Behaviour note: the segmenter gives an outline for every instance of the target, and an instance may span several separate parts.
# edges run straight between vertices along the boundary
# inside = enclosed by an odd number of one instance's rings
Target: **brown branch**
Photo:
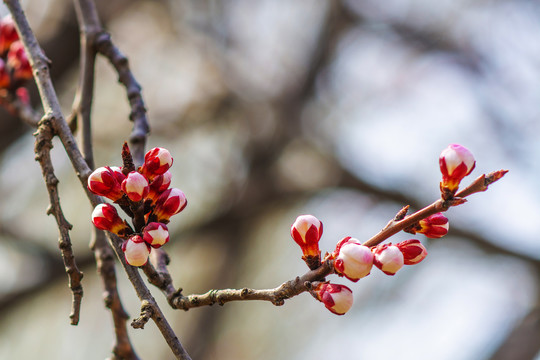
[[[462,204],[466,201],[465,197],[469,196],[475,193],[487,190],[488,186],[501,178],[506,174],[507,170],[500,170],[487,175],[482,175],[467,187],[461,191],[457,193],[453,199],[446,200],[440,199],[428,206],[401,220],[391,220],[381,231],[362,244],[366,246],[372,247],[377,245],[395,234],[429,216],[437,213],[447,211],[450,207]]]
[[[39,162],[49,195],[50,206],[47,212],[49,214],[53,214],[56,220],[60,234],[59,245],[67,274],[69,279],[69,286],[72,292],[72,310],[70,316],[72,325],[78,325],[80,314],[80,309],[83,292],[81,281],[83,274],[78,268],[73,253],[71,241],[69,233],[72,227],[65,218],[62,211],[58,194],[58,180],[55,175],[50,155],[54,133],[49,119],[45,117],[41,121],[36,133],[35,150],[35,159]]]
[[[163,313],[144,282],[138,271],[138,268],[128,265],[125,260],[121,246],[121,240],[115,235],[107,232],[107,237],[109,242],[120,261],[142,304],[145,309],[144,313],[149,315],[157,326],[174,354],[178,359],[187,360],[191,360],[189,355],[182,346]],[[141,322],[136,322],[136,326]]]
[[[222,305],[231,301],[261,300],[270,302],[277,306],[282,305],[285,300],[309,290],[311,282],[318,281],[324,281],[326,277],[334,272],[332,260],[324,261],[320,267],[292,280],[285,282],[276,288],[259,290],[247,288],[239,289],[231,289],[211,290],[203,294],[186,296],[182,295],[182,289],[174,290],[169,273],[166,267],[168,260],[166,253],[162,252],[154,252],[152,260],[153,265],[147,262],[143,269],[150,283],[159,288],[166,296],[172,308],[187,310],[191,308],[216,304]],[[389,223],[378,233],[362,244],[370,247],[375,246],[404,229],[433,214],[446,211],[451,207],[462,204],[466,201],[464,197],[486,190],[490,184],[498,180],[506,174],[507,170],[501,170],[486,175],[482,175],[467,187],[457,194],[455,198],[446,201],[441,199],[407,217],[408,206],[403,207]]]

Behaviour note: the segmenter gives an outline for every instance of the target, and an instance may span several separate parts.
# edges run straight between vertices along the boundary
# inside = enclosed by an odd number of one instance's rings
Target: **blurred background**
[[[306,293],[287,301],[281,308],[265,302],[241,302],[186,311],[169,310],[159,290],[151,289],[193,359],[309,359],[313,358],[499,360],[540,359],[540,187],[540,2],[530,0],[335,0],[226,0],[97,1],[102,20],[116,44],[127,57],[142,88],[152,128],[148,147],[168,147],[174,158],[172,185],[185,191],[189,206],[170,223],[171,241],[166,247],[172,258],[170,269],[176,287],[183,287],[185,295],[215,288],[272,288],[308,270],[288,232],[297,215],[310,213],[325,223],[321,251],[331,251],[344,235],[366,240],[381,229],[406,203],[416,211],[439,197],[438,155],[450,142],[468,147],[476,156],[477,167],[465,184],[483,173],[509,168],[507,176],[484,193],[472,195],[467,203],[449,211],[450,233],[441,239],[431,241],[418,235],[430,254],[421,265],[403,268],[394,278],[377,271],[355,284],[331,275],[330,280],[351,287],[356,302],[345,316],[333,315]],[[40,359],[104,359],[110,356],[113,333],[110,312],[103,306],[101,285],[89,246],[91,209],[59,142],[52,151],[64,213],[73,226],[74,253],[85,275],[81,321],[77,327],[69,326],[71,296],[57,244],[58,233],[54,219],[46,215],[48,199],[38,164],[34,160],[32,130],[2,111],[0,125],[0,349],[1,359],[35,359],[38,348]],[[66,0],[22,0],[30,22],[52,64],[52,73],[66,116],[70,111],[78,74],[79,35],[72,3]],[[107,60],[98,60],[93,114],[96,166],[120,165],[120,149],[132,130],[125,93]],[[129,329],[136,351],[144,359],[174,358],[152,322],[142,330]],[[118,269],[120,296],[132,318],[138,315],[140,305],[122,270]],[[408,234],[397,234],[393,243],[413,237]]]

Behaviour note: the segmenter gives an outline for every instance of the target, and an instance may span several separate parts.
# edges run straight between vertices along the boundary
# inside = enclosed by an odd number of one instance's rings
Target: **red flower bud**
[[[145,198],[149,191],[149,187],[147,179],[142,175],[136,171],[132,171],[126,177],[121,184],[121,188],[124,193],[134,202],[138,202]]]
[[[141,171],[148,179],[152,180],[155,176],[163,174],[171,167],[173,163],[173,159],[170,153],[167,149],[157,147],[152,149],[145,154],[145,161],[142,167]]]
[[[116,209],[113,205],[107,204],[100,204],[95,207],[92,213],[92,221],[94,225],[98,228],[102,230],[106,230],[116,234],[123,235],[128,228],[124,222],[119,216]]]
[[[16,41],[11,44],[7,57],[7,64],[11,69],[13,76],[15,80],[25,80],[32,79],[33,76],[31,67],[27,56],[21,41]]]
[[[319,241],[323,232],[323,224],[314,215],[299,215],[291,227],[291,235],[293,239],[300,247],[303,253],[304,257],[312,256],[316,256],[320,257]]]
[[[419,240],[413,239],[401,242],[396,245],[402,253],[404,258],[404,265],[413,265],[418,263],[422,261],[427,255],[427,249],[421,244]]]
[[[449,223],[447,218],[441,213],[437,213],[419,221],[419,226],[420,224],[421,229],[416,231],[418,233],[423,233],[426,237],[431,238],[439,238],[447,234],[449,227]]]
[[[159,248],[160,247],[169,241],[169,233],[166,225],[161,223],[151,222],[144,228],[143,233],[143,239],[150,245],[155,248]]]
[[[163,174],[159,175],[154,178],[150,184],[150,189],[147,198],[155,201],[160,194],[166,190],[167,190],[170,185],[171,181],[172,175],[169,170]]]
[[[158,222],[163,222],[168,221],[170,217],[180,212],[185,208],[187,204],[187,200],[185,194],[180,190],[176,188],[164,190],[164,192],[157,198],[154,213],[157,217]]]
[[[466,148],[458,144],[450,144],[447,148],[443,150],[439,158],[440,169],[443,177],[441,184],[441,190],[445,189],[452,194],[456,192],[462,179],[466,176],[470,174],[475,167],[475,160],[473,154]]]
[[[128,264],[134,266],[141,266],[145,265],[148,259],[151,248],[139,235],[136,235],[131,237],[122,244],[122,249],[124,252],[125,259]]]
[[[332,256],[334,259],[334,266],[335,270],[338,275],[347,277],[351,281],[355,282],[364,277],[370,274],[373,263],[374,257],[369,247],[362,245],[360,241],[354,238],[347,237],[339,241]]]
[[[314,290],[316,296],[318,300],[322,302],[328,310],[337,315],[343,315],[352,307],[353,301],[353,295],[351,289],[346,286],[338,284],[326,283],[320,283]]]
[[[107,197],[115,202],[123,196],[123,192],[121,188],[121,182],[118,181],[120,177],[117,171],[114,170],[110,167],[100,167],[95,170],[88,178],[88,189],[92,192],[98,195]]]
[[[398,247],[390,244],[382,244],[373,248],[372,250],[375,256],[374,261],[374,265],[375,265],[386,274],[393,276],[404,264],[404,257],[402,253]]]
[[[7,16],[0,20],[0,55],[5,54],[9,49],[12,43],[20,39],[16,31],[15,25],[11,16]]]

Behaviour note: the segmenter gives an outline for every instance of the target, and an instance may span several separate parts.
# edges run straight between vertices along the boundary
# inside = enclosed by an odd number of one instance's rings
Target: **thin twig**
[[[166,253],[154,253],[152,260],[154,265],[148,263],[142,268],[151,284],[159,288],[166,296],[172,308],[187,310],[194,307],[209,306],[216,304],[222,305],[231,301],[259,300],[268,301],[278,306],[283,304],[285,300],[309,290],[311,281],[324,281],[326,277],[334,272],[332,260],[324,261],[320,267],[292,280],[285,282],[276,288],[259,290],[246,288],[240,289],[231,289],[211,290],[204,294],[184,296],[181,289],[173,290],[171,279],[166,267],[167,262]],[[488,186],[502,177],[506,174],[507,170],[501,170],[486,175],[482,175],[466,188],[459,192],[454,199],[445,201],[441,199],[407,217],[408,206],[403,207],[394,218],[378,233],[364,243],[365,246],[372,247],[377,245],[406,228],[431,215],[446,211],[451,207],[465,203],[465,197],[475,193],[487,190]]]

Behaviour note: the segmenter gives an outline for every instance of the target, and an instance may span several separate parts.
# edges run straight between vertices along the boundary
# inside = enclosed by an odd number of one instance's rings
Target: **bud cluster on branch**
[[[300,247],[303,254],[302,258],[312,271],[320,267],[325,263],[331,264],[331,271],[339,276],[344,277],[353,282],[369,275],[374,266],[387,275],[393,276],[405,265],[414,265],[419,263],[427,257],[427,249],[418,239],[410,239],[394,244],[381,242],[401,230],[413,234],[420,233],[429,238],[439,238],[447,234],[449,227],[448,219],[440,212],[435,212],[429,209],[432,213],[422,217],[406,226],[401,227],[376,241],[367,241],[363,243],[357,239],[349,236],[339,241],[332,253],[327,253],[321,263],[321,252],[319,248],[319,241],[323,232],[323,223],[313,215],[300,215],[292,225],[291,230],[291,236]],[[460,183],[464,177],[470,174],[475,167],[475,159],[471,152],[463,146],[456,144],[450,144],[440,155],[439,162],[442,178],[440,185],[442,204],[440,208],[445,211],[449,207],[464,203],[465,199],[456,196]],[[353,302],[353,292],[346,286],[332,283],[328,281],[314,282],[310,292],[315,298],[320,301],[334,314],[343,315],[349,310]],[[387,227],[396,227],[398,222],[407,218],[406,213],[409,207],[405,207]],[[507,172],[502,170],[493,174],[493,181],[497,180]]]
[[[181,190],[169,187],[171,183],[171,174],[169,170],[173,163],[173,159],[169,151],[163,148],[154,148],[146,153],[144,164],[136,170],[126,143],[121,154],[125,162],[123,167],[105,166],[97,169],[88,177],[88,189],[95,194],[108,198],[120,207],[132,220],[132,225],[120,217],[115,207],[107,203],[97,205],[92,214],[92,222],[97,228],[108,231],[117,235],[124,240],[122,248],[127,263],[133,266],[144,266],[147,261],[152,248],[159,248],[170,240],[167,226],[172,216],[182,211],[188,205],[185,195]]]

